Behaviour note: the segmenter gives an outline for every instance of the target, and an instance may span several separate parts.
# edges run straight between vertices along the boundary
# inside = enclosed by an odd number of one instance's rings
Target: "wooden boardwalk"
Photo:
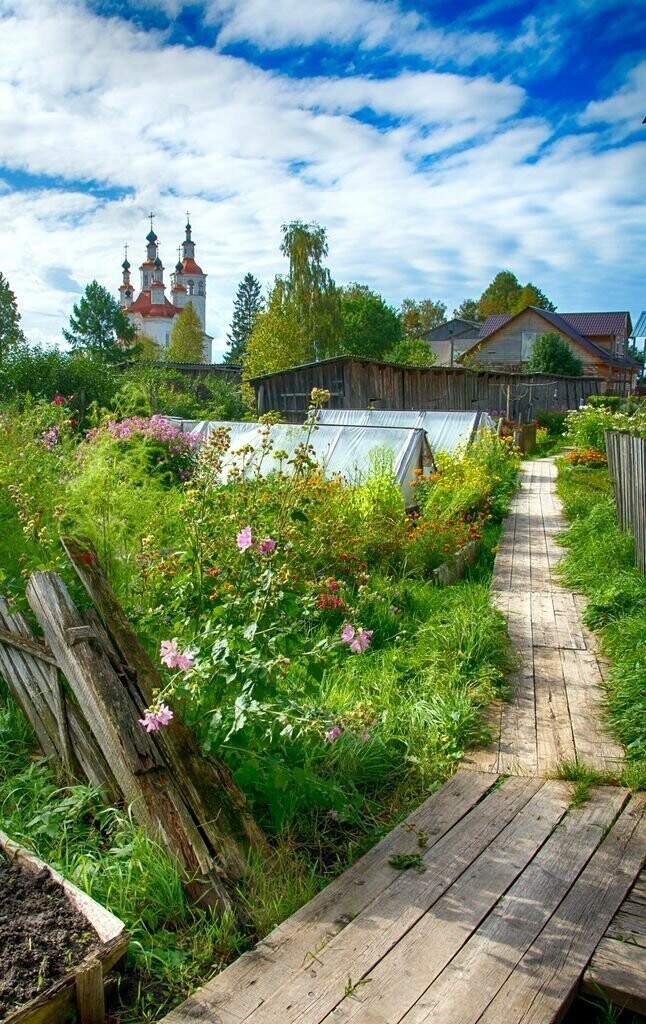
[[[601,727],[603,663],[580,619],[581,601],[552,580],[552,571],[561,554],[554,537],[564,526],[554,492],[553,463],[538,459],[523,466],[523,485],[508,519],[496,561],[493,590],[520,653],[510,704],[496,708],[491,720],[496,739],[382,841],[250,951],[163,1019],[165,1024],[421,1024],[551,1024],[562,1019],[583,981],[587,990],[643,1012],[643,968],[646,955],[646,883],[638,879],[646,848],[646,797],[610,785],[594,788],[584,803],[573,806],[571,784],[546,777],[564,760],[579,760],[596,769],[616,769],[623,752]],[[413,865],[404,871],[391,862],[395,855],[408,855]]]
[[[505,524],[495,563],[492,585],[494,600],[507,619],[510,637],[518,652],[518,667],[509,679],[511,700],[492,706],[487,717],[494,741],[487,749],[471,752],[464,761],[466,767],[508,774],[551,775],[563,761],[578,761],[598,771],[617,771],[623,756],[623,749],[604,726],[603,659],[599,657],[594,637],[581,622],[585,599],[561,587],[553,578],[553,570],[564,551],[556,544],[556,535],[566,528],[554,487],[556,470],[552,459],[539,459],[523,463],[520,486]]]
[[[243,1024],[417,1024],[434,1021],[444,1024],[506,1024],[554,1021],[573,998],[587,964],[641,867],[646,841],[646,800],[618,788],[600,787],[580,807],[570,807],[570,786],[562,782],[461,771],[379,844],[259,944],[165,1018],[165,1024]],[[389,862],[395,853],[418,855],[421,869],[398,870]]]

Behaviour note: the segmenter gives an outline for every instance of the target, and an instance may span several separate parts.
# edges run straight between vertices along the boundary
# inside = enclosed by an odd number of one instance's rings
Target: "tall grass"
[[[646,579],[634,566],[634,551],[631,537],[619,529],[607,470],[569,467],[562,463],[559,467],[558,488],[570,526],[562,540],[568,550],[559,570],[564,583],[588,596],[588,604],[584,617],[589,627],[599,632],[602,648],[612,663],[607,681],[610,713],[613,724],[624,745],[635,785],[644,786],[646,782]]]

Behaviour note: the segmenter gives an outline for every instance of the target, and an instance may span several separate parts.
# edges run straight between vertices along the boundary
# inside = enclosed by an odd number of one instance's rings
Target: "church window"
[[[202,280],[198,282],[198,294],[202,296],[205,294],[204,287],[204,283]]]
[[[194,282],[190,279],[187,284],[187,290],[189,295],[193,295],[194,293]]]
[[[148,284],[148,273],[144,271],[143,276],[143,287],[146,288]]]

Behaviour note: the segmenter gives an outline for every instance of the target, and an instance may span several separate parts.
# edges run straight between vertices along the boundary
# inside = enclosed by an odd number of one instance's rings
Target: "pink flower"
[[[177,655],[175,662],[175,667],[185,672],[191,669],[195,665],[195,660],[193,656],[190,652],[186,651]]]
[[[237,536],[237,544],[241,552],[244,551],[251,547],[253,543],[252,531],[250,525],[241,530]]]
[[[369,741],[371,737],[370,732],[366,729],[364,729],[360,735],[360,738],[363,743],[365,743]]]
[[[331,744],[337,740],[342,734],[342,729],[338,726],[334,726],[326,732],[324,738],[326,742]]]
[[[272,554],[275,550],[277,546],[277,542],[275,540],[268,538],[264,538],[258,545],[258,549],[260,553],[264,555],[268,555]],[[238,540],[239,543],[239,537]]]
[[[188,651],[180,652],[177,643],[177,638],[173,638],[172,640],[162,641],[160,649],[160,660],[169,668],[177,668],[183,671],[187,671],[194,666],[195,661],[193,655]]]
[[[51,402],[57,406],[61,406],[65,405],[66,399],[58,393]]]
[[[157,706],[153,706],[145,710],[143,719],[138,720],[140,725],[149,733],[160,730],[160,727],[168,725],[174,716],[172,711],[166,704],[162,703]]]
[[[346,623],[341,632],[341,638],[342,642],[347,643],[351,651],[358,654],[364,652],[370,645],[373,634],[373,631],[369,631],[364,629],[357,631],[355,627]]]

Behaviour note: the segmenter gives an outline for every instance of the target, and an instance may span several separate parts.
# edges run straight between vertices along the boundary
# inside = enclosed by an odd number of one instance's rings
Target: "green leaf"
[[[290,514],[290,517],[293,521],[307,523],[308,521],[308,517],[302,510],[298,509],[293,509]]]

